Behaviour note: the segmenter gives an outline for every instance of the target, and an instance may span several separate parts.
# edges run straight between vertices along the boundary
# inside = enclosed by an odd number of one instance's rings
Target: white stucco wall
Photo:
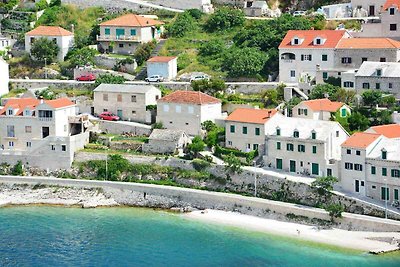
[[[160,75],[167,81],[175,79],[177,75],[177,58],[175,58],[168,62],[147,62],[147,73],[148,77],[154,75]]]
[[[9,66],[1,57],[0,60],[0,96],[1,96],[8,93],[9,91]]]
[[[74,36],[37,36],[25,35],[25,52],[30,53],[32,45],[31,42],[32,38],[37,39],[42,38],[46,38],[50,40],[56,39],[57,46],[58,46],[60,50],[57,56],[57,60],[59,61],[63,61],[65,56],[66,56],[70,48],[72,48],[74,43]]]

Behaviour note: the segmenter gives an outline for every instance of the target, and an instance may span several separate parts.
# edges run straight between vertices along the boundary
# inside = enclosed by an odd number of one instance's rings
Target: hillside
[[[278,0],[280,3],[280,7],[284,10],[288,9],[295,10],[307,10],[312,8],[316,9],[324,5],[334,4],[339,3],[343,3],[350,2],[350,0],[282,0]],[[275,0],[271,0],[273,1],[268,1],[271,2],[275,2]]]

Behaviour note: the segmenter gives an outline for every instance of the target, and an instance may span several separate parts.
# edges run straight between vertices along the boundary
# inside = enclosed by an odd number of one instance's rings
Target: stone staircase
[[[166,41],[165,39],[160,39],[156,46],[153,50],[150,56],[150,58],[158,55],[159,51],[161,50],[164,45]],[[145,64],[138,74],[136,76],[136,80],[144,80],[147,76],[147,65]]]

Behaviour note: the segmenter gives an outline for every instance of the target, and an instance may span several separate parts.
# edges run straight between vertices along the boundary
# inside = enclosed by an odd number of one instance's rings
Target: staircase
[[[165,39],[160,39],[155,48],[153,50],[150,56],[150,58],[158,55],[159,51],[161,50],[164,45],[166,41]],[[147,76],[147,64],[145,64],[140,71],[136,76],[136,80],[144,80]]]

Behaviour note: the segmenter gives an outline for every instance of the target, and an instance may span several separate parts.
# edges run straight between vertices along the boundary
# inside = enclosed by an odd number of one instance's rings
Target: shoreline
[[[312,226],[298,223],[286,222],[232,212],[207,209],[203,211],[194,211],[181,215],[185,218],[189,219],[239,228],[298,240],[305,241],[343,248],[366,252],[385,250],[394,247],[390,243],[393,238],[400,241],[400,232],[377,232],[355,231],[350,231],[333,228],[329,229],[320,229],[316,226]]]

